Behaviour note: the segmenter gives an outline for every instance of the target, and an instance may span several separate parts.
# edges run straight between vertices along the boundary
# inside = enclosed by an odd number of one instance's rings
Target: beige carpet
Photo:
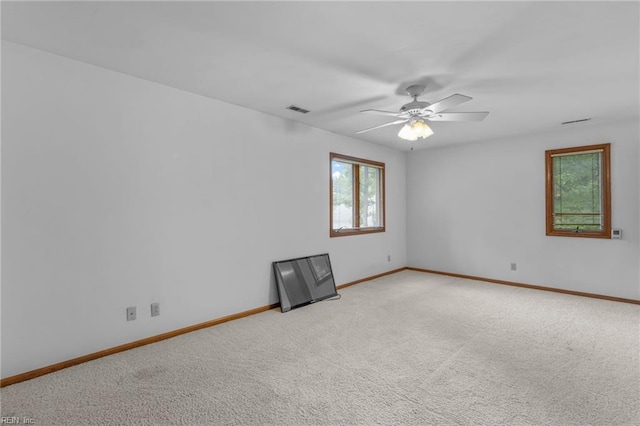
[[[2,416],[29,417],[38,425],[458,425],[640,425],[640,306],[464,280],[410,271],[405,271],[341,290],[342,300],[319,303],[283,314],[274,310],[105,358],[1,389]]]

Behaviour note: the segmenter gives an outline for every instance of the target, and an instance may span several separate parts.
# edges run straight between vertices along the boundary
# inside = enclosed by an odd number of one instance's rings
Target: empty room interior
[[[1,424],[306,425],[386,424],[631,425],[640,423],[640,2],[626,2],[345,2],[199,1],[115,2],[1,1],[1,103]]]

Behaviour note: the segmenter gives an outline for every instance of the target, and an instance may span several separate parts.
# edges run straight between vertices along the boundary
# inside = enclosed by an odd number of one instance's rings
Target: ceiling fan
[[[432,135],[433,132],[426,123],[426,121],[482,121],[490,112],[442,112],[460,104],[471,100],[471,97],[459,94],[455,94],[441,100],[432,104],[416,99],[424,92],[425,86],[421,85],[411,85],[406,90],[407,94],[413,98],[413,101],[402,106],[399,112],[386,111],[373,109],[368,109],[360,112],[396,117],[400,119],[398,120],[369,128],[357,131],[358,134],[393,125],[405,123],[398,135],[400,138],[413,141],[419,138],[425,138]]]

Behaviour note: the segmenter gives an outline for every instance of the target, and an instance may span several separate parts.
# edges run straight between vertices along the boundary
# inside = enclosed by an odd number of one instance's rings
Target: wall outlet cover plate
[[[136,318],[136,307],[128,307],[126,310],[127,317],[127,321],[135,320]]]

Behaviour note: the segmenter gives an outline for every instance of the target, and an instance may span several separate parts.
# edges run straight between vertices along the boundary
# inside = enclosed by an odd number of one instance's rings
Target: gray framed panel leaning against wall
[[[316,255],[273,262],[274,271],[282,312],[286,312],[292,309],[339,295],[338,294],[332,272],[329,254]]]

